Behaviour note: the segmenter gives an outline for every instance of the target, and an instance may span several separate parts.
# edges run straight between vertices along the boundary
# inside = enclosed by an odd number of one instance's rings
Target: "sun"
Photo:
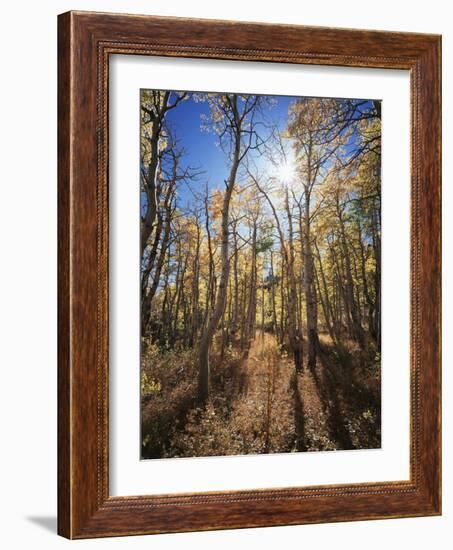
[[[287,184],[294,180],[296,175],[296,171],[294,163],[288,161],[284,161],[278,165],[277,170],[277,178],[282,182]]]

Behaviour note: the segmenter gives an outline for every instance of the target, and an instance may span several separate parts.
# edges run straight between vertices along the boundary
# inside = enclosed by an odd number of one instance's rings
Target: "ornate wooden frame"
[[[324,28],[79,12],[70,12],[59,16],[59,90],[58,119],[59,264],[58,431],[58,533],[69,538],[77,538],[386,518],[441,514],[441,426],[440,329],[441,280],[440,235],[441,167],[441,37],[432,35]],[[108,64],[109,54],[130,54],[369,67],[410,70],[411,86],[411,424],[410,481],[154,496],[110,497],[108,488]]]

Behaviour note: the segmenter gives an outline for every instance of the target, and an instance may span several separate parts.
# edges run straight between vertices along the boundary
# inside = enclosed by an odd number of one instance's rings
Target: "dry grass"
[[[152,346],[148,348],[142,362],[142,431],[143,437],[142,456],[146,458],[212,456],[380,447],[380,389],[379,366],[371,350],[365,354],[347,344],[339,355],[327,338],[322,336],[322,348],[316,369],[313,373],[306,369],[296,377],[292,360],[278,349],[273,335],[258,332],[247,356],[242,356],[238,350],[229,348],[221,362],[214,350],[211,368],[211,395],[207,404],[201,408],[196,401],[197,370],[194,351],[173,351],[162,354]]]

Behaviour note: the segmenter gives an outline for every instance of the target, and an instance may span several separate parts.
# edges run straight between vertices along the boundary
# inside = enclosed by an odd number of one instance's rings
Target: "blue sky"
[[[218,137],[215,133],[200,129],[203,115],[209,117],[209,106],[206,101],[195,101],[191,93],[188,98],[180,103],[176,108],[169,111],[166,117],[166,123],[171,129],[178,141],[179,146],[185,150],[182,162],[183,168],[188,166],[201,172],[195,181],[190,182],[190,186],[193,191],[202,191],[208,182],[209,189],[221,189],[229,171],[229,158],[218,145]],[[288,120],[288,111],[290,104],[299,98],[292,96],[269,96],[272,102],[272,107],[266,108],[265,115],[268,123],[271,121],[278,126],[281,131],[285,130]],[[188,206],[193,197],[186,183],[182,182],[178,185],[177,196],[177,204],[179,208]],[[368,110],[372,105],[370,100],[361,110]],[[346,149],[352,149],[353,138]],[[252,152],[256,161],[259,155]],[[259,114],[255,122],[260,122]]]
[[[204,172],[198,178],[196,182],[190,183],[193,189],[203,189],[207,181],[210,189],[223,188],[223,181],[228,177],[229,163],[227,156],[217,145],[218,137],[213,133],[201,129],[201,115],[209,116],[209,105],[205,102],[196,102],[190,97],[168,113],[166,121],[171,127],[185,151],[184,160],[184,165],[194,168],[199,168]],[[286,127],[289,105],[297,98],[288,96],[271,96],[275,105],[270,109],[268,114],[279,126],[282,130]],[[185,206],[190,199],[190,194],[184,185],[179,185],[178,192],[179,206]]]

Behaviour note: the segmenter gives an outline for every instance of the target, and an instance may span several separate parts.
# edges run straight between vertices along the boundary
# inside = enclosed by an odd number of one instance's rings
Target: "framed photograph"
[[[435,515],[441,514],[440,241],[441,129],[440,37],[432,35],[77,12],[59,15],[59,184],[59,310],[58,531],[67,538],[79,538]]]

